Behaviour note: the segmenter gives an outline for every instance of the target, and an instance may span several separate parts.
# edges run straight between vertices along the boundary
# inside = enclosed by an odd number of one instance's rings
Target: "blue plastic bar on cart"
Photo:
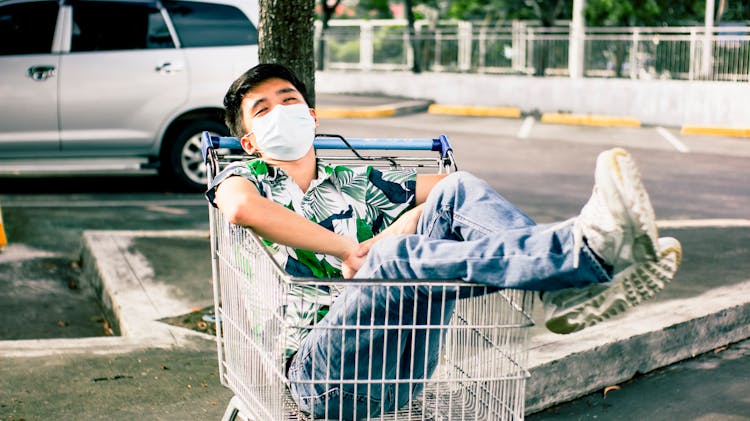
[[[371,139],[361,138],[346,138],[347,142],[355,149],[364,150],[372,150],[376,149],[389,150],[439,150],[439,142],[437,146],[433,139],[421,138],[384,138],[379,139],[375,138]],[[315,139],[314,145],[316,149],[350,149],[341,139],[333,137],[319,137]]]
[[[437,139],[423,138],[347,138],[346,140],[352,148],[359,150],[422,150],[439,151],[442,157],[446,157],[448,153],[452,149],[445,135],[440,135]],[[202,137],[202,146],[204,157],[207,156],[207,149],[219,149],[223,148],[230,149],[241,149],[239,139],[235,137],[229,137],[211,136],[205,131]],[[315,149],[350,149],[340,138],[334,137],[317,137],[314,142]]]

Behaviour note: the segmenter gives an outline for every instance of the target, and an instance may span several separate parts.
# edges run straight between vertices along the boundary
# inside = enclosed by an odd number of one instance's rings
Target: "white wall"
[[[750,128],[750,83],[627,80],[621,79],[590,79],[548,78],[470,74],[426,73],[416,75],[409,72],[362,72],[324,71],[316,73],[316,92],[321,93],[351,93],[374,94],[433,100],[437,103],[449,105],[504,106],[518,107],[524,112],[568,112],[638,118],[644,124],[675,126],[689,125]]]

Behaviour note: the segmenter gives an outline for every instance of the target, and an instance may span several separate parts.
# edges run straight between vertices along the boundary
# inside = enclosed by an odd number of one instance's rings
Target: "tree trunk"
[[[412,7],[412,0],[404,0],[404,4],[407,18],[409,35],[409,40],[412,47],[413,53],[413,65],[412,69],[413,73],[421,73],[420,59],[419,48],[419,43],[416,38],[415,23],[415,19]]]
[[[543,27],[548,28],[554,26],[555,21],[561,13],[564,2],[563,0],[556,0],[552,6],[550,1],[546,1],[532,0],[531,5],[537,17],[541,22]],[[549,61],[549,47],[545,41],[537,42],[535,49],[535,76],[545,76]]]
[[[615,61],[614,66],[616,73],[616,78],[623,78],[623,68],[625,61],[626,49],[623,43],[617,43],[615,47],[615,58],[614,56]]]
[[[260,0],[259,41],[259,59],[261,63],[278,63],[287,66],[297,75],[307,88],[308,97],[311,107],[315,107],[315,64],[313,35],[314,11],[315,0]]]
[[[720,0],[719,3],[715,18],[715,25],[717,25],[718,26],[721,22],[723,15],[726,10],[727,2],[726,0]]]
[[[328,0],[320,0],[321,8],[321,19],[322,27],[319,40],[318,39],[317,60],[317,70],[324,70],[325,64],[325,58],[326,42],[325,35],[329,27],[329,21],[333,15],[341,0],[337,0],[331,5],[328,4]]]
[[[538,40],[534,50],[534,75],[541,77],[545,76],[548,63],[548,53],[549,48],[546,42],[542,41],[540,43]]]

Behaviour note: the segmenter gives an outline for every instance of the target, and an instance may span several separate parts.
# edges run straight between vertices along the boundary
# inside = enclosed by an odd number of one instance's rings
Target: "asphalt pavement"
[[[69,195],[61,199],[54,184],[62,179],[23,181],[5,178],[0,181],[0,203],[10,244],[0,257],[0,421],[48,419],[147,419],[188,420],[219,419],[233,393],[219,383],[215,342],[209,335],[159,321],[201,310],[213,303],[205,205],[197,195],[163,194],[157,180],[147,177],[113,178],[98,189],[98,200],[92,200],[86,182],[67,178]],[[723,206],[715,208],[685,202],[685,196],[659,188],[655,179],[655,206],[669,217],[660,221],[661,233],[679,238],[684,246],[683,266],[674,283],[657,298],[623,316],[569,336],[552,335],[537,325],[531,332],[527,402],[531,420],[567,419],[750,420],[750,346],[745,339],[750,337],[750,221],[742,216],[748,198],[726,189],[704,186]],[[605,133],[615,145],[625,136],[648,168],[659,154],[674,153],[674,145],[652,128],[608,132],[602,128],[574,134],[577,146],[562,154],[600,147],[589,139]],[[476,151],[461,152],[472,163],[474,153],[487,153],[482,136],[497,138],[504,148],[523,138],[525,120],[456,117],[452,127],[479,143]],[[322,95],[318,97],[319,109],[368,111],[418,106],[406,99]],[[492,185],[515,194],[514,189],[540,191],[539,197],[524,196],[522,200],[537,218],[553,220],[576,209],[565,203],[551,203],[544,188],[531,189],[518,177]],[[749,156],[747,145],[734,138],[677,139],[694,152],[715,154],[739,164]],[[372,123],[399,130],[435,126],[428,114],[416,114],[411,119],[358,120],[365,134]],[[577,128],[535,124],[530,137],[558,137]],[[529,161],[497,160],[503,174],[526,174]],[[588,194],[565,183],[549,188],[559,195],[576,196]],[[149,186],[138,199],[108,192],[129,191],[128,184]],[[322,128],[336,129],[349,124],[329,116]],[[540,155],[535,169],[549,174],[553,165]],[[710,177],[713,169],[693,165],[694,172]],[[577,177],[576,173],[559,169],[561,176]],[[487,170],[469,163],[469,169],[480,173]],[[99,212],[82,214],[81,209],[99,208]],[[542,320],[537,302],[535,320]],[[541,139],[539,149],[550,147]]]

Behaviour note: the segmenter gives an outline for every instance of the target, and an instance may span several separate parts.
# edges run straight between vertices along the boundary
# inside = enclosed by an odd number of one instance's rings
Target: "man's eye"
[[[282,101],[286,102],[295,101],[298,99],[295,97],[288,97],[290,98],[286,98]]]

